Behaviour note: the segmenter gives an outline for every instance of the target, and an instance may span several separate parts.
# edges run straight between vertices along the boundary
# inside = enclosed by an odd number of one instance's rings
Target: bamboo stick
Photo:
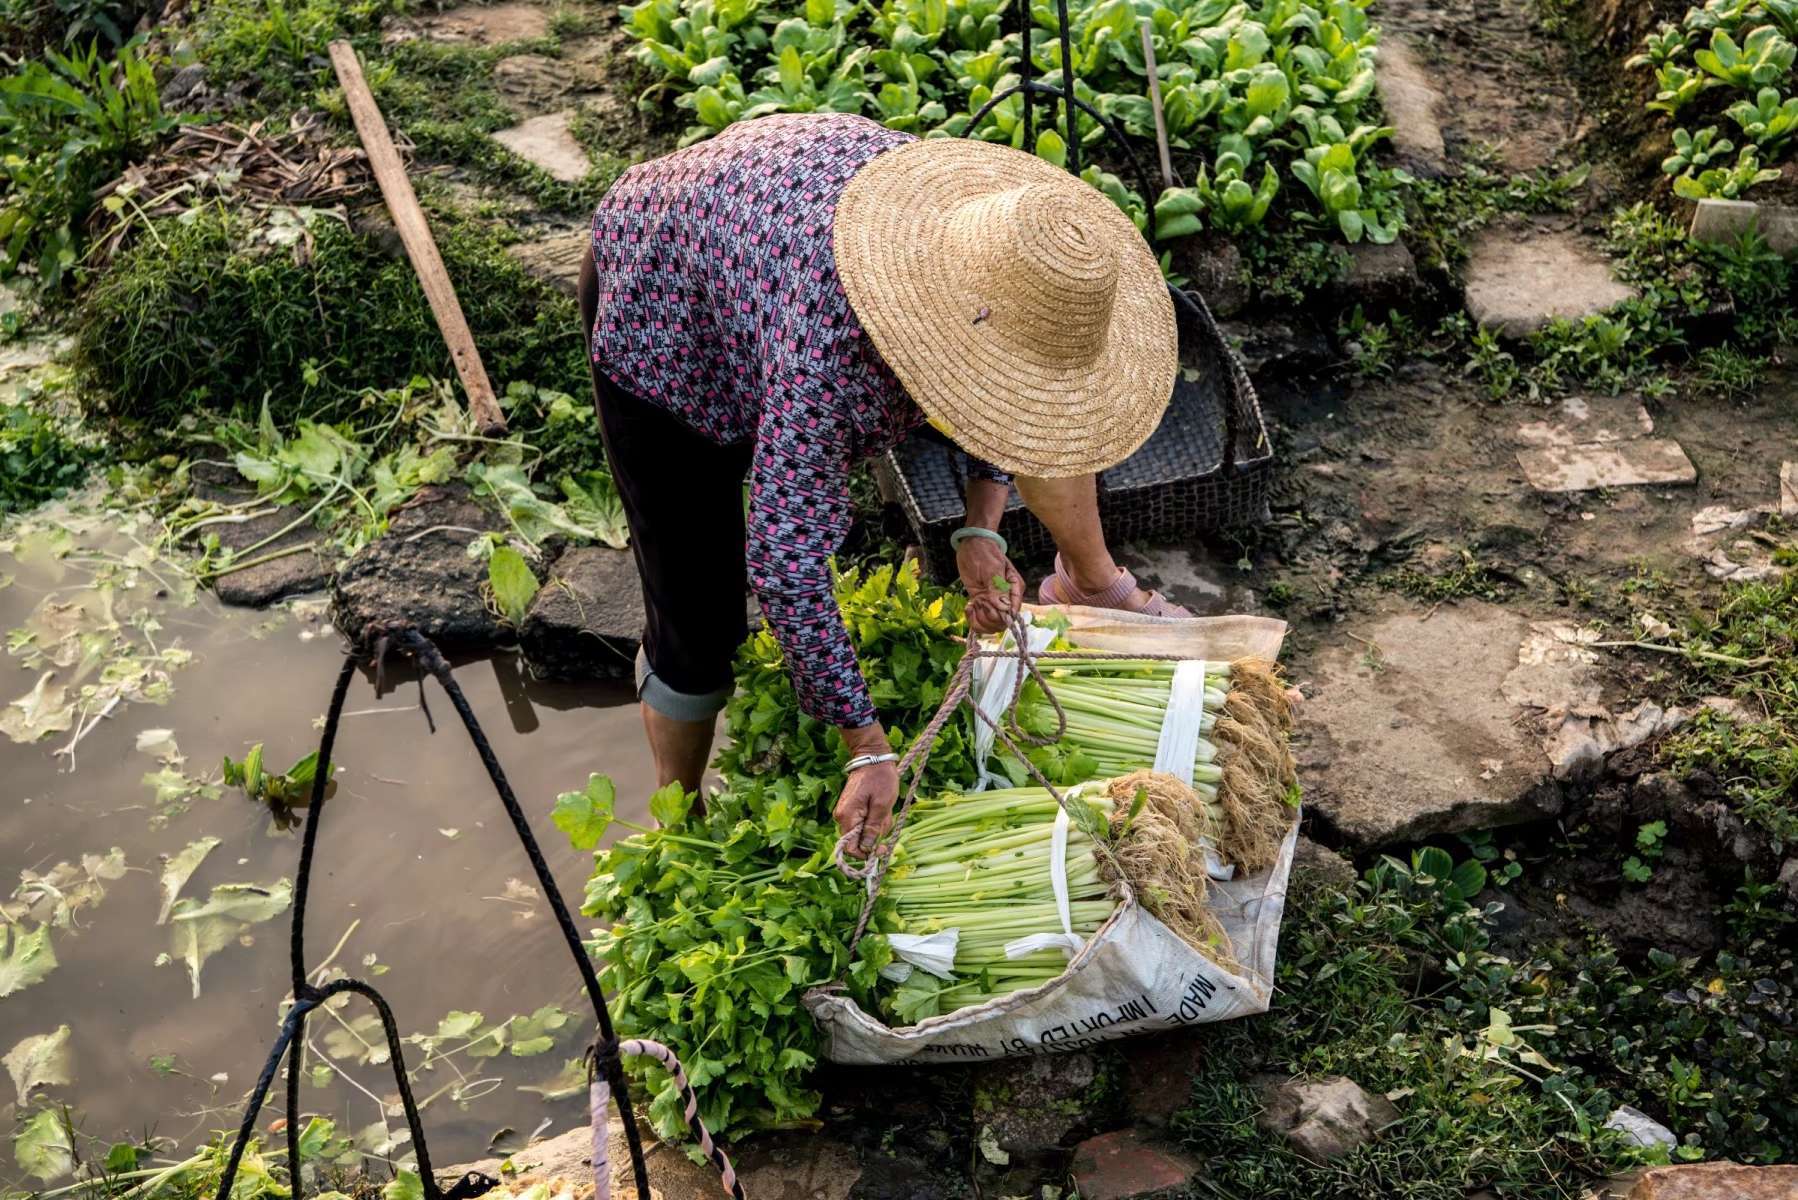
[[[329,44],[330,56],[362,145],[412,266],[420,282],[467,395],[468,409],[484,437],[505,436],[506,424],[458,300],[423,213],[378,106],[366,82],[356,52],[347,41],[338,40]]]

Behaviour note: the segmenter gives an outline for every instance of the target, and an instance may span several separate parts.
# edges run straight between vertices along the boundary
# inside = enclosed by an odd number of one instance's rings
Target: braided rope
[[[592,1136],[591,1160],[594,1177],[594,1200],[610,1200],[611,1188],[609,1161],[610,1088],[603,1062],[615,1063],[624,1056],[646,1056],[657,1060],[675,1081],[683,1107],[683,1117],[701,1152],[718,1172],[723,1189],[735,1200],[745,1200],[745,1193],[727,1154],[714,1140],[698,1111],[698,1099],[677,1056],[669,1047],[657,1041],[646,1039],[627,1039],[609,1048],[597,1044],[589,1050],[590,1081],[589,1096]]]

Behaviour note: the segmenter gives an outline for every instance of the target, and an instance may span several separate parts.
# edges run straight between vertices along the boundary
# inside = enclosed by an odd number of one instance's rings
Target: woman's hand
[[[968,596],[967,617],[971,628],[978,634],[987,635],[999,633],[1008,628],[1024,599],[1025,585],[1023,578],[996,542],[984,537],[966,537],[956,549],[958,571]]]
[[[846,847],[851,856],[860,858],[868,855],[892,825],[892,813],[899,793],[899,774],[896,762],[884,762],[862,767],[849,773],[834,813],[839,830],[845,834],[860,828],[859,836]],[[892,752],[886,733],[877,721],[869,725],[840,731],[850,757]]]

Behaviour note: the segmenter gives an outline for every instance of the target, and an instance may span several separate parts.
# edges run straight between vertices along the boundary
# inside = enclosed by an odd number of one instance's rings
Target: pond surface
[[[49,918],[56,968],[0,1001],[0,1051],[68,1025],[70,1082],[35,1092],[72,1108],[81,1132],[104,1143],[154,1133],[186,1147],[230,1127],[277,1031],[280,1004],[288,992],[287,911],[230,927],[202,963],[196,997],[174,919],[159,924],[165,861],[204,837],[219,839],[180,889],[177,912],[219,898],[218,885],[249,884],[275,896],[296,871],[299,838],[236,788],[218,786],[221,760],[264,742],[266,766],[278,772],[315,747],[342,647],[315,599],[266,614],[221,608],[146,550],[154,530],[52,518],[0,560],[0,630],[32,629],[41,643],[82,616],[90,642],[74,664],[34,663],[18,637],[0,663],[0,705],[29,694],[47,671],[54,686],[102,679],[132,657],[123,647],[153,645],[167,669],[167,690],[146,684],[81,736],[72,756],[58,753],[85,722],[25,744],[0,735],[0,902],[23,877],[77,864],[56,878],[63,904],[27,883],[6,915],[19,932]],[[383,990],[405,1034],[433,1034],[450,1012],[482,1014],[482,1023],[457,1018],[416,1081],[435,1166],[479,1157],[502,1127],[526,1136],[548,1119],[557,1131],[583,1119],[580,1098],[545,1099],[545,1091],[591,1037],[592,1018],[549,910],[479,761],[441,689],[426,685],[438,733],[429,734],[410,675],[390,669],[387,695],[377,698],[366,675],[352,687],[335,757],[340,770],[322,822],[308,921],[309,966],[334,964]],[[642,813],[653,780],[635,706],[621,687],[538,684],[507,654],[455,668],[574,909],[592,859],[573,850],[548,817],[555,797],[600,770],[617,780],[620,816]],[[313,1021],[303,1106],[362,1136],[362,1148],[398,1162],[413,1152],[382,1133],[400,1134],[391,1068],[364,1060],[367,1004],[359,1000]],[[553,1004],[570,1019],[494,1035],[492,1027]],[[11,1154],[0,1153],[0,1185],[19,1182]],[[11,1082],[0,1078],[0,1100],[16,1109]],[[427,1055],[415,1044],[406,1053],[415,1070]],[[262,1127],[282,1116],[277,1098]]]

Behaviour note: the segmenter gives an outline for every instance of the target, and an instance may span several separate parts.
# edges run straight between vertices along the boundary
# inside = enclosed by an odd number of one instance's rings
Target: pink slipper
[[[1139,586],[1131,572],[1121,566],[1113,582],[1100,591],[1082,595],[1064,568],[1061,557],[1057,553],[1054,574],[1044,579],[1039,588],[1039,601],[1045,604],[1068,605],[1116,609],[1159,617],[1192,617],[1191,611],[1169,601],[1159,591],[1150,591],[1146,602],[1136,608],[1127,607],[1127,602]]]

